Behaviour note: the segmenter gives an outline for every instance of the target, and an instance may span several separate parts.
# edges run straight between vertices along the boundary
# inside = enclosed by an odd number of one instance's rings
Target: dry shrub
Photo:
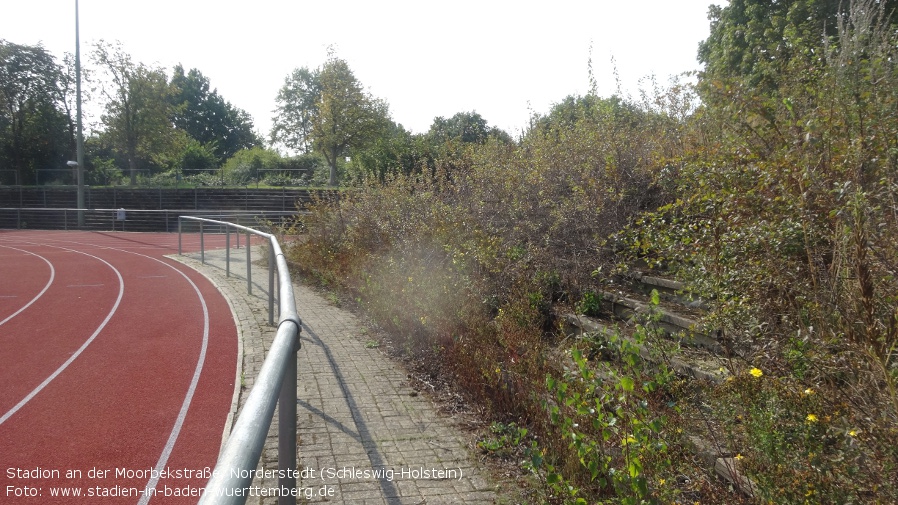
[[[340,200],[318,204],[305,224],[308,238],[290,251],[295,261],[323,281],[348,288],[379,322],[400,336],[410,355],[426,351],[469,397],[503,420],[526,421],[550,444],[557,467],[574,472],[581,463],[558,425],[547,422],[545,377],[561,366],[549,361],[555,304],[575,305],[620,259],[607,239],[631,223],[631,231],[617,235],[615,246],[629,244],[634,257],[675,273],[712,306],[706,324],[722,330],[734,381],[720,387],[682,389],[684,428],[702,428],[708,436],[728,435],[724,442],[742,456],[763,497],[780,503],[812,501],[888,502],[898,500],[898,204],[898,43],[877,2],[865,1],[841,22],[838,40],[808,58],[785,64],[776,89],[766,96],[735,81],[701,81],[704,106],[693,113],[689,92],[656,93],[638,105],[621,99],[570,98],[535,120],[526,135],[515,145],[495,141],[454,151],[451,159],[435,160],[436,171],[361,186],[344,193]],[[763,371],[763,381],[745,374],[751,366]],[[701,485],[703,497],[726,496]]]
[[[744,455],[760,486],[759,494],[776,503],[832,502],[890,502],[898,500],[898,393],[898,183],[898,57],[896,33],[884,20],[883,4],[860,1],[842,21],[836,38],[809,64],[801,58],[780,75],[776,93],[763,95],[732,80],[704,82],[702,90],[711,106],[695,119],[703,148],[689,152],[678,168],[678,200],[639,220],[630,237],[635,251],[671,267],[713,306],[707,322],[723,330],[734,356],[730,371],[742,378],[727,387],[706,392],[698,401],[713,401],[718,424],[731,427],[729,444]],[[746,367],[764,369],[764,383],[744,379]]]
[[[555,115],[535,119],[533,128],[518,146],[493,140],[447,160],[438,160],[433,173],[394,177],[385,183],[373,182],[345,192],[338,201],[319,202],[304,223],[308,238],[291,251],[294,262],[322,280],[348,288],[377,321],[397,335],[410,353],[425,349],[442,353],[452,374],[472,399],[490,407],[497,416],[528,419],[542,415],[541,399],[546,368],[544,346],[552,326],[552,303],[576,298],[595,281],[591,275],[602,262],[604,240],[638,212],[656,206],[660,199],[653,170],[663,138],[663,125],[677,122],[657,111],[646,110],[624,100],[588,97],[558,105]]]

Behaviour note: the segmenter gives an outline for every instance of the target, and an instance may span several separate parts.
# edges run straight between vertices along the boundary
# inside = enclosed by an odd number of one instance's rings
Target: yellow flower
[[[808,414],[806,418],[807,422],[812,423],[814,423],[818,421],[818,417],[814,414]]]
[[[804,392],[805,395],[812,395],[816,392],[811,388],[807,388]]]
[[[852,437],[856,437],[857,435],[857,434],[856,430],[852,430],[848,432],[848,435]]]
[[[740,460],[744,459],[744,456],[740,455],[742,454],[737,453],[737,456],[736,454],[735,459],[738,461],[742,461]]]
[[[659,484],[660,486],[664,486],[666,482],[666,480],[662,478],[663,479],[659,479]]]
[[[763,374],[763,373],[760,369],[756,368],[752,368],[749,372],[751,375],[757,378],[761,377]]]

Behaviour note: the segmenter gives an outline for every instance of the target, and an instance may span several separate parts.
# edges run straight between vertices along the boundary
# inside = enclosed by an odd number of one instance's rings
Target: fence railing
[[[0,208],[0,229],[86,230],[107,231],[134,231],[147,232],[156,231],[173,232],[177,230],[179,216],[201,216],[216,219],[223,219],[245,225],[255,225],[260,219],[279,223],[299,213],[295,211],[263,211],[259,210],[241,211],[177,210],[137,210],[117,208],[95,209],[53,208]],[[79,214],[83,223],[82,227],[78,226]]]
[[[202,187],[185,188],[151,187],[100,187],[84,186],[84,200],[86,208],[135,208],[161,210],[168,209],[181,209],[215,211],[219,209],[283,211],[294,211],[298,205],[313,201],[313,194],[328,194],[320,191],[301,188]],[[69,208],[77,206],[77,191],[75,186],[10,186],[0,185],[0,207],[41,208]]]
[[[246,401],[237,419],[199,503],[205,505],[242,504],[246,502],[275,410],[278,406],[278,504],[295,504],[297,493],[296,421],[297,405],[297,354],[300,344],[301,321],[297,313],[294,295],[285,257],[275,236],[242,225],[212,219],[189,216],[178,216],[179,255],[183,222],[197,222],[201,239],[201,259],[205,261],[204,235],[206,227],[223,227],[228,237],[226,261],[226,270],[230,273],[229,239],[232,228],[237,236],[241,233],[246,233],[246,258],[248,290],[252,291],[250,244],[250,235],[262,237],[269,242],[269,324],[273,323],[274,313],[275,269],[277,273],[278,313],[277,333]]]

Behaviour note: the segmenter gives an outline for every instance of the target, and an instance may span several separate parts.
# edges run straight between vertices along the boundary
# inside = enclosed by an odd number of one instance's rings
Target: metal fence
[[[98,187],[84,186],[84,200],[86,208],[134,208],[159,210],[168,209],[207,210],[225,209],[242,210],[290,211],[313,200],[313,195],[331,196],[333,192],[291,188],[264,188],[260,189],[247,187],[228,188],[210,187],[176,188],[164,187]],[[77,192],[75,186],[12,186],[0,185],[0,207],[41,208],[47,207],[64,208],[77,207]]]
[[[115,208],[99,209],[51,208],[0,208],[0,229],[83,230],[106,231],[175,232],[178,228],[178,216],[199,216],[215,219],[221,219],[247,226],[253,226],[262,221],[269,221],[278,224],[283,224],[299,212],[269,211],[254,210],[248,211],[170,210],[138,210]],[[79,226],[79,215],[84,225]]]
[[[276,335],[259,373],[223,450],[199,503],[204,505],[245,504],[277,404],[278,410],[278,471],[279,505],[296,504],[297,482],[296,432],[297,394],[297,353],[300,347],[301,321],[297,313],[292,285],[284,255],[275,236],[239,224],[190,216],[178,216],[179,250],[181,255],[181,236],[185,223],[195,223],[201,238],[201,260],[205,261],[204,235],[209,228],[224,230],[228,247],[232,233],[238,237],[242,232],[246,234],[246,260],[248,291],[252,291],[250,235],[264,237],[268,242],[269,306],[269,323],[273,323],[274,315],[275,269],[277,279],[278,321]],[[226,270],[230,273],[230,248],[227,247]]]

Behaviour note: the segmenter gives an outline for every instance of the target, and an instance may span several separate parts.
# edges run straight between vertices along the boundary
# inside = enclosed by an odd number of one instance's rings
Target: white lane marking
[[[191,382],[174,425],[164,448],[157,462],[155,469],[156,477],[151,478],[146,485],[144,493],[137,505],[147,505],[155,492],[146,490],[154,489],[158,483],[160,473],[166,466],[181,430],[194,395],[202,370],[207,352],[210,326],[208,308],[203,295],[194,282],[183,272],[174,266],[157,258],[131,251],[105,246],[78,243],[81,245],[91,245],[98,248],[120,251],[144,257],[158,262],[174,270],[188,281],[196,293],[202,306],[204,322],[203,339],[200,353]],[[5,421],[8,415],[0,420],[0,424]],[[120,291],[119,302],[122,297]],[[65,249],[58,246],[50,246]]]
[[[49,289],[55,278],[55,270],[52,263],[44,257],[30,251],[4,245],[0,245],[0,247],[8,248],[35,256],[47,263],[50,268],[50,278],[42,290],[29,302],[17,311],[1,321],[0,322],[0,327],[4,324],[25,310],[34,303]]]
[[[39,385],[17,404],[0,418],[0,426],[46,387],[51,382],[63,372],[95,339],[108,323],[118,308],[122,299],[124,291],[124,281],[119,271],[109,263],[101,258],[83,252],[57,246],[49,246],[82,254],[96,259],[104,263],[114,271],[119,281],[119,291],[118,296],[112,308],[100,325],[88,339],[67,360]]]
[[[148,482],[138,505],[144,505],[148,504],[158,483],[159,476],[166,466],[172,451],[178,438],[192,401],[199,380],[201,375],[208,347],[210,324],[209,311],[203,295],[195,283],[183,272],[174,266],[162,260],[131,251],[122,251],[151,259],[169,267],[177,272],[192,286],[198,297],[202,307],[204,324],[202,346],[191,382],[174,425],[164,448],[156,464],[154,475]]]

